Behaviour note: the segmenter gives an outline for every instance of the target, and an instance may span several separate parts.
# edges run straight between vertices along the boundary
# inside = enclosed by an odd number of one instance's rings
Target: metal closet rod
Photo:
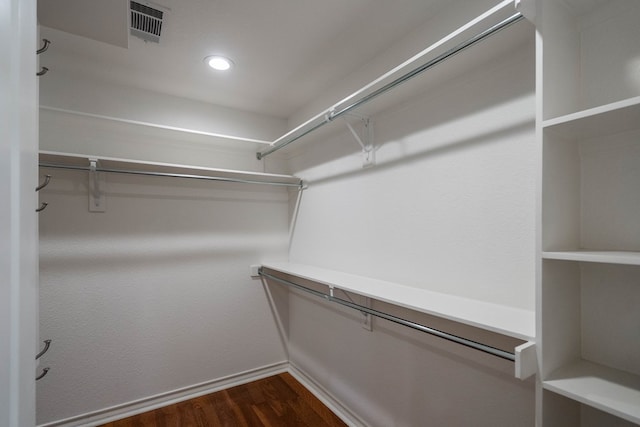
[[[322,121],[296,135],[282,141],[274,143],[271,147],[256,153],[257,160],[259,160],[298,140],[337,118],[366,103],[395,87],[422,73],[438,64],[443,62],[464,50],[476,44],[492,35],[524,18],[523,14],[519,12],[506,19],[473,37],[470,38],[450,49],[424,64],[406,73],[369,94],[362,97],[348,105],[339,109],[339,104],[335,105],[331,108],[327,110]]]
[[[187,174],[169,173],[148,171],[130,170],[97,167],[94,172],[116,173],[121,174],[140,175],[166,177],[171,177],[215,181],[254,184],[280,186],[302,188],[303,184],[301,179],[299,183],[292,183],[273,181],[266,181],[236,178],[214,176]],[[74,170],[91,171],[90,166],[84,166],[66,165],[42,162],[38,166],[49,168]]]
[[[358,304],[338,298],[330,294],[326,294],[281,278],[265,273],[261,267],[258,272],[260,276],[314,295],[324,299],[371,315],[380,318],[426,333],[484,352],[510,361],[515,361],[515,354],[475,341],[455,335],[411,321]]]

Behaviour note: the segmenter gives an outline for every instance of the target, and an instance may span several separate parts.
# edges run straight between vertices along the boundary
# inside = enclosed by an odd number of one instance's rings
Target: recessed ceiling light
[[[212,68],[216,70],[223,71],[228,70],[233,67],[233,63],[230,59],[220,56],[207,56],[204,61]]]

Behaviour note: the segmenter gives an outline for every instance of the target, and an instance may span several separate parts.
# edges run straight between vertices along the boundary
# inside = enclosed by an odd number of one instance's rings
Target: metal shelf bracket
[[[375,165],[375,151],[373,141],[373,130],[372,119],[368,117],[356,115],[352,113],[347,113],[346,116],[355,116],[359,118],[362,124],[362,132],[358,133],[352,124],[345,118],[345,123],[358,144],[359,144],[362,150],[363,160],[363,169]]]
[[[106,212],[106,200],[103,190],[106,183],[106,178],[105,174],[97,171],[98,165],[98,159],[90,158],[89,161],[90,165],[89,174],[89,212]]]

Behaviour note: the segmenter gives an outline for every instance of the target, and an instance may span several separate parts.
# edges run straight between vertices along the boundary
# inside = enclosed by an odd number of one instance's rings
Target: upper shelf
[[[388,71],[338,102],[327,108],[272,142],[270,146],[256,153],[259,160],[316,131],[337,118],[357,110],[362,106],[377,98],[394,90],[402,84],[443,63],[454,57],[459,53],[467,50],[515,23],[524,20],[526,12],[517,10],[524,7],[523,2],[511,0],[503,0],[498,4],[465,24],[402,63]]]
[[[535,335],[535,313],[531,311],[440,293],[425,290],[394,283],[306,265],[280,262],[273,263],[263,263],[263,267],[295,276],[328,286],[355,293],[384,302],[498,333],[503,335],[525,340],[532,340]]]
[[[295,176],[223,169],[154,162],[138,161],[114,158],[51,152],[40,152],[39,161],[41,167],[81,170],[90,170],[90,159],[98,159],[98,165],[96,171],[103,172],[142,175],[162,176],[206,180],[255,184],[261,184],[290,187],[302,187],[302,180]]]
[[[543,121],[543,126],[545,130],[549,130],[555,134],[568,139],[576,139],[600,137],[606,135],[628,131],[636,129],[640,129],[640,96],[621,101]]]

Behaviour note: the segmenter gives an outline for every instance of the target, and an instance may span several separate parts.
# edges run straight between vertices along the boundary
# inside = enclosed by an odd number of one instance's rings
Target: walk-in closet
[[[401,0],[395,1],[123,0],[2,0],[4,55],[0,117],[7,131],[0,160],[3,198],[11,202],[0,208],[3,288],[0,294],[1,426],[202,425],[343,425],[363,427],[481,426],[591,427],[640,425],[640,133],[640,2],[629,0]],[[221,408],[231,396],[246,396],[251,403]],[[201,414],[179,418],[186,404]]]

